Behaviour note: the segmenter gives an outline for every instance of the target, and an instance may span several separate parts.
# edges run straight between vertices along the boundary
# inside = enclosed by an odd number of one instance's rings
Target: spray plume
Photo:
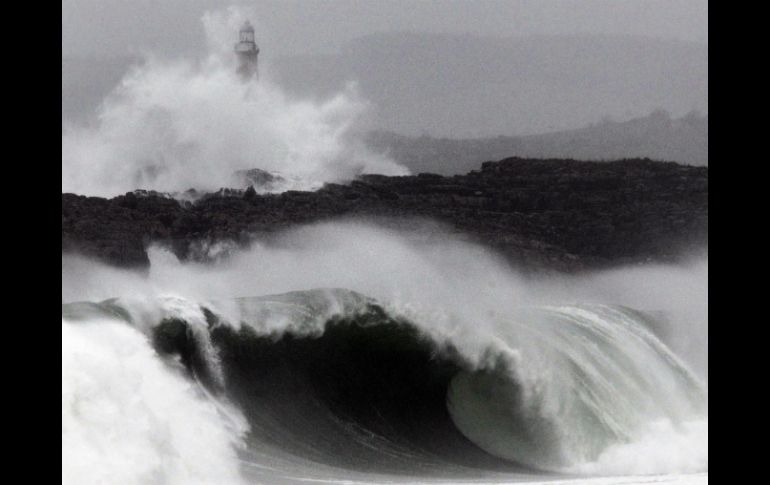
[[[62,191],[103,196],[111,196],[137,189],[177,192],[192,188],[209,191],[233,185],[233,172],[255,168],[279,172],[291,182],[279,189],[315,189],[325,182],[349,180],[362,173],[397,175],[409,173],[405,168],[382,156],[373,154],[351,137],[351,130],[364,116],[367,106],[351,83],[343,92],[323,101],[293,100],[266,77],[245,82],[236,74],[232,37],[246,16],[240,9],[231,8],[223,12],[206,13],[203,19],[209,50],[208,57],[198,62],[183,60],[165,61],[151,56],[130,71],[115,90],[102,103],[94,126],[64,126],[62,138]]]

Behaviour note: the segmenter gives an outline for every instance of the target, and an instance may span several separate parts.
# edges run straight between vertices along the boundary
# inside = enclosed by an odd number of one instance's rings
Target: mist
[[[95,124],[65,124],[62,135],[62,191],[101,196],[112,196],[138,189],[174,192],[192,188],[211,191],[232,185],[233,173],[238,170],[255,168],[279,172],[293,183],[284,189],[314,189],[326,182],[349,180],[362,173],[405,174],[409,171],[384,156],[374,154],[349,137],[349,133],[365,114],[367,107],[352,85],[322,101],[304,101],[290,98],[279,87],[263,76],[259,81],[243,82],[235,73],[235,60],[232,54],[232,37],[247,16],[246,12],[233,8],[224,11],[207,13],[203,18],[208,44],[208,56],[201,61],[179,59],[168,61],[151,56],[129,73],[101,105]]]
[[[556,0],[484,0],[392,0],[385,2],[374,0],[167,0],[160,2],[109,0],[64,0],[62,4],[62,49],[64,57],[89,56],[116,57],[153,48],[171,56],[191,54],[202,49],[200,17],[204,12],[232,5],[251,8],[255,15],[253,21],[263,35],[266,51],[278,56],[334,53],[352,39],[375,32],[403,31],[437,33],[462,33],[503,37],[517,35],[627,34],[705,43],[708,39],[708,2],[704,0],[628,0],[620,2],[612,0],[583,0],[579,2],[565,2]]]
[[[261,67],[290,96],[326,100],[355,81],[361,98],[368,100],[367,123],[360,128],[384,130],[411,136],[427,135],[456,138],[532,135],[581,128],[606,120],[625,121],[662,109],[677,118],[693,110],[708,113],[708,2],[690,0],[613,2],[602,0],[580,2],[520,1],[400,1],[386,2],[335,0],[331,1],[240,2],[257,29]],[[63,25],[62,120],[87,119],[127,68],[150,53],[164,59],[206,58],[211,45],[200,17],[228,5],[221,1],[169,2],[99,2],[76,0],[62,5],[68,20]],[[226,50],[232,49],[233,30],[227,32]],[[96,27],[91,20],[95,16],[102,20]]]
[[[698,257],[684,265],[659,265],[648,267],[625,267],[587,274],[531,277],[519,272],[496,254],[480,246],[454,240],[448,233],[426,238],[358,222],[337,222],[306,226],[287,231],[268,242],[257,242],[248,250],[236,251],[216,263],[181,262],[169,251],[157,245],[150,249],[151,266],[148,275],[112,268],[77,256],[62,255],[62,301],[96,301],[114,297],[144,299],[161,295],[175,295],[200,301],[216,302],[220,306],[228,299],[318,288],[345,288],[372,297],[400,313],[433,319],[431,325],[449,334],[461,326],[486,334],[495,331],[482,331],[486,319],[508,314],[527,307],[590,302],[623,305],[639,310],[663,314],[663,327],[652,329],[703,377],[707,378],[708,327],[707,292],[708,261]],[[232,321],[238,322],[238,315],[232,315]]]

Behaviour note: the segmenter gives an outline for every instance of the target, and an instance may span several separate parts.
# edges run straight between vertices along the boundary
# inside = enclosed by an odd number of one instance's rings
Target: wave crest
[[[700,383],[664,345],[645,329],[648,316],[628,309],[602,306],[544,307],[502,317],[506,331],[489,341],[481,357],[468,351],[461,337],[431,334],[430,322],[405,317],[363,295],[346,290],[326,289],[235,300],[237,318],[201,306],[196,314],[177,302],[160,301],[164,310],[149,327],[157,348],[166,355],[177,354],[192,374],[237,404],[250,423],[248,460],[258,462],[269,456],[364,471],[459,473],[470,470],[513,471],[531,469],[593,474],[612,473],[619,457],[657,438],[649,432],[651,426],[679,429],[692,422],[707,421],[706,393]],[[707,455],[683,461],[661,460],[631,467],[641,473],[700,471],[707,466]],[[136,310],[113,301],[97,306],[99,314],[119,308],[136,324],[140,318]],[[212,369],[220,369],[222,386],[212,385]],[[66,313],[75,314],[72,305],[65,305]]]

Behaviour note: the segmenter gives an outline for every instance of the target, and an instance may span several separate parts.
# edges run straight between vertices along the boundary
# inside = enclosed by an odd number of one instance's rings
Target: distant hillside
[[[438,137],[467,138],[537,134],[583,127],[607,117],[623,120],[644,116],[656,109],[663,109],[679,117],[693,110],[708,113],[708,47],[701,44],[641,37],[597,35],[502,38],[462,35],[385,33],[360,38],[335,55],[273,58],[270,52],[262,52],[261,70],[290,93],[302,97],[325,97],[340,91],[348,81],[356,81],[361,96],[371,104],[369,128],[416,136],[423,134]],[[62,119],[82,119],[91,113],[136,59],[62,59]]]
[[[424,134],[439,137],[464,138],[536,134],[577,128],[598,122],[606,116],[620,120],[644,116],[656,109],[664,109],[677,118],[693,110],[708,113],[708,47],[702,44],[628,36],[595,35],[498,38],[462,35],[388,33],[368,36],[357,40],[337,55],[278,59],[266,67],[268,74],[292,93],[307,96],[323,96],[339,90],[348,80],[355,80],[363,98],[372,103],[372,120],[376,129],[417,136]]]
[[[571,158],[583,160],[604,160],[639,157],[678,162],[693,165],[708,165],[708,117],[693,112],[679,119],[672,119],[666,112],[656,111],[648,116],[624,122],[604,122],[581,129],[529,136],[468,139],[433,138],[428,136],[410,137],[383,131],[370,132],[365,135],[366,144],[378,152],[386,153],[395,160],[410,168],[415,173],[428,172],[446,175],[465,173],[475,168],[483,161],[496,160],[512,156],[536,158]]]

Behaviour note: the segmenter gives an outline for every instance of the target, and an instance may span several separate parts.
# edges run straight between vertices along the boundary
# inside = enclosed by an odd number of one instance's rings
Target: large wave
[[[215,309],[175,298],[162,298],[147,306],[113,299],[100,304],[64,304],[62,312],[72,328],[94,328],[93,320],[104,320],[107,314],[145,330],[159,354],[182,361],[191,376],[227,402],[235,402],[250,424],[242,459],[255,467],[300,462],[358,471],[463,476],[475,473],[525,473],[530,470],[601,474],[614,472],[620,463],[634,459],[637,473],[707,470],[707,450],[692,429],[707,426],[706,392],[693,374],[645,327],[651,317],[625,308],[596,305],[543,308],[494,317],[499,331],[476,354],[465,347],[471,333],[460,329],[452,336],[434,333],[429,321],[403,316],[360,294],[344,290],[313,290],[273,296],[237,299],[234,303],[240,317],[235,322]],[[670,440],[674,435],[684,445],[679,463],[669,455],[665,463],[640,464],[634,448],[648,439],[649,428],[663,426],[674,431],[654,436],[658,440]]]
[[[383,156],[372,153],[350,136],[351,129],[360,121],[368,105],[356,94],[355,85],[324,101],[291,99],[263,73],[259,81],[243,82],[236,74],[232,49],[234,36],[247,14],[240,9],[232,8],[225,11],[207,13],[203,20],[209,47],[208,56],[200,62],[180,59],[168,61],[150,55],[139,65],[135,66],[100,106],[95,123],[88,125],[65,125],[62,134],[62,191],[90,195],[113,196],[137,189],[178,192],[194,189],[211,191],[237,183],[233,176],[236,171],[255,168],[280,172],[286,182],[274,190],[319,188],[324,182],[348,180],[362,173],[407,174],[406,169]]]
[[[579,277],[521,277],[483,249],[440,236],[436,240],[352,223],[332,223],[296,229],[213,264],[182,263],[164,249],[152,248],[150,273],[139,275],[63,254],[63,330],[75,335],[109,322],[103,331],[117,342],[144,335],[144,354],[157,365],[144,379],[156,379],[155,372],[191,386],[186,394],[169,389],[190,408],[189,422],[210,426],[214,440],[209,458],[241,468],[241,475],[258,483],[295,478],[370,480],[381,474],[526,480],[553,473],[584,476],[629,474],[706,472],[708,465],[707,373],[677,335],[704,333],[706,262],[688,266],[619,269]],[[104,395],[93,408],[121,406],[106,382],[123,379],[132,354],[114,351],[115,364],[101,369],[103,385],[79,390],[83,379],[72,379],[70,395]],[[88,417],[63,398],[63,414],[72,413],[75,427],[89,428]],[[190,458],[169,439],[159,461]],[[160,424],[171,410],[148,403],[135,409],[148,409]],[[153,443],[151,426],[135,434],[138,442]],[[82,372],[70,361],[62,372]],[[167,427],[174,434],[175,415]],[[63,356],[79,351],[63,348]]]

